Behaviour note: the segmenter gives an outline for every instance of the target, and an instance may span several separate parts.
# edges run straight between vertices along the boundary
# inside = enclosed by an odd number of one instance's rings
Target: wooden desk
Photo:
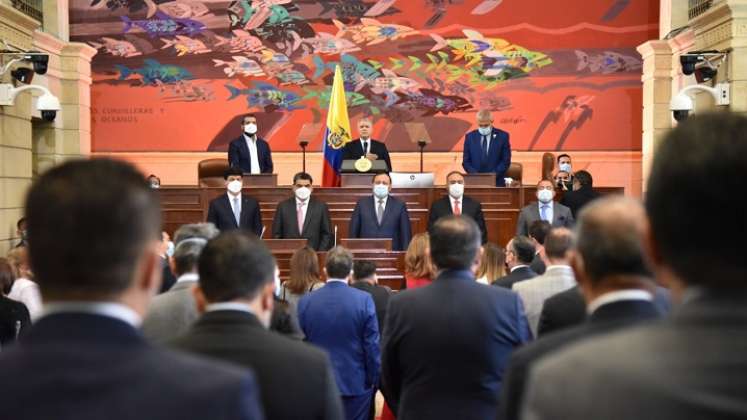
[[[272,187],[277,186],[277,174],[246,174],[246,172],[243,176],[243,186],[264,187]]]
[[[363,186],[371,187],[374,173],[341,173],[341,187],[365,187]]]
[[[350,250],[365,251],[373,252],[380,251],[392,251],[392,239],[369,238],[367,239],[351,238],[339,238],[337,244]]]
[[[480,173],[476,174],[464,174],[465,182],[465,186],[486,187],[495,187],[496,183],[496,173]]]

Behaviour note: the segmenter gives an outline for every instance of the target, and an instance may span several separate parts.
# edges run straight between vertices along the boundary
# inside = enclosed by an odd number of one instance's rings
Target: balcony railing
[[[711,6],[714,0],[689,0],[688,17],[692,19],[702,14],[708,10]]]
[[[24,14],[42,23],[43,23],[43,0],[11,0],[12,6]]]

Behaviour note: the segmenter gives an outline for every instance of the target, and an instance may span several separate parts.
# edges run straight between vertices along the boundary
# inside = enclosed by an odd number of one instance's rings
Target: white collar
[[[45,303],[43,307],[42,317],[55,314],[66,313],[80,313],[104,316],[120,320],[136,328],[142,323],[142,317],[129,307],[123,304],[115,302],[77,301],[61,301]]]
[[[254,314],[254,312],[250,306],[246,303],[234,302],[220,302],[207,305],[205,311],[207,312],[222,311],[229,310],[245,312],[249,313]]]
[[[309,203],[310,199],[310,197],[308,198],[304,201],[301,200],[296,197],[295,199],[296,201],[296,206],[300,205],[299,204],[303,206],[303,207],[307,207]]]
[[[379,198],[375,195],[373,195],[374,205],[377,206],[378,206],[379,202],[379,200],[383,200],[383,204],[385,208],[387,203],[389,195],[381,199]]]
[[[550,265],[546,266],[546,272],[551,270],[555,270],[572,271],[572,269],[569,265],[553,264],[555,265]]]
[[[606,293],[594,299],[587,307],[587,313],[591,314],[599,308],[604,305],[619,301],[628,300],[637,300],[652,301],[653,297],[649,292],[638,289],[625,289]]]
[[[190,281],[199,281],[199,274],[197,273],[186,273],[184,274],[183,274],[177,278],[176,283],[178,283]]]
[[[452,204],[457,200],[459,200],[461,204],[462,203],[464,202],[464,195],[461,195],[463,196],[459,198],[455,198],[449,194],[448,195],[449,199]]]
[[[518,269],[524,267],[529,267],[529,265],[523,264],[522,265],[518,265],[510,269],[510,272],[513,272]]]
[[[241,202],[242,195],[241,191],[238,195],[235,196],[228,191],[226,191],[226,193],[230,202],[232,203],[234,198],[238,198]]]
[[[327,278],[327,283],[334,282],[339,282],[343,283],[348,284],[348,283],[347,279]]]
[[[242,133],[246,141],[251,141],[251,142],[256,144],[258,138],[256,135],[256,134],[252,137],[245,133]]]

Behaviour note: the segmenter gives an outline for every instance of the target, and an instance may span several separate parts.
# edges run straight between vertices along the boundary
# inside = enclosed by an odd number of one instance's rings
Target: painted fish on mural
[[[299,9],[297,15],[307,21],[323,21],[330,24],[332,18],[347,23],[357,22],[361,17],[375,17],[395,14],[401,12],[397,9],[392,7],[396,0],[380,0],[376,1],[352,0],[294,0],[293,4]]]
[[[484,15],[489,13],[499,6],[504,0],[484,0],[474,8],[471,12],[472,15]]]
[[[137,49],[131,42],[107,37],[101,37],[100,43],[94,42],[89,42],[90,45],[97,49],[103,49],[105,52],[115,56],[127,58],[142,55],[142,52]]]
[[[349,40],[342,38],[336,37],[328,33],[323,32],[319,32],[315,37],[311,38],[302,39],[302,43],[309,45],[312,49],[311,53],[316,54],[329,54],[327,55],[341,54],[353,52],[361,50],[356,44]]]
[[[291,3],[292,0],[236,0],[231,3],[227,10],[231,28],[236,29],[253,30],[267,23],[273,25],[292,21],[293,19],[286,8],[281,5]]]
[[[190,72],[184,68],[179,66],[167,64],[163,65],[156,60],[150,59],[145,59],[143,67],[136,69],[131,69],[123,65],[115,65],[115,67],[120,73],[119,80],[123,80],[128,79],[131,75],[136,74],[141,76],[142,85],[154,85],[158,82],[165,84],[175,83],[180,81],[194,78]]]
[[[397,102],[398,98],[396,92],[408,93],[413,94],[417,93],[416,89],[421,86],[418,82],[409,78],[400,76],[388,69],[382,69],[383,75],[372,80],[361,80],[361,84],[370,86],[371,91],[377,94],[385,95],[386,98],[385,105],[390,106]],[[361,86],[356,88],[356,91],[363,87]]]
[[[273,75],[277,78],[281,85],[302,85],[310,83],[304,74],[296,70],[289,69]]]
[[[359,45],[365,44],[366,46],[370,46],[382,43],[388,41],[394,41],[409,36],[415,35],[420,32],[408,26],[382,23],[374,19],[368,18],[361,18],[360,24],[352,25],[347,25],[337,19],[332,21],[338,29],[337,38],[342,38],[349,39]]]
[[[153,0],[91,0],[90,7],[97,9],[105,7],[111,11],[115,11],[121,8],[127,9],[129,13],[134,13],[138,12],[144,8],[147,10],[147,17],[150,17],[157,12],[157,6]]]
[[[481,95],[479,101],[479,105],[480,109],[485,109],[496,112],[504,111],[513,108],[512,103],[508,97],[495,95],[494,93],[486,93]]]
[[[244,56],[232,56],[233,61],[227,61],[216,59],[211,60],[215,63],[215,67],[225,66],[223,70],[227,76],[232,77],[239,75],[249,77],[256,76],[254,77],[264,76],[265,73],[260,65],[255,61]]]
[[[317,108],[324,109],[328,108],[331,96],[331,92],[332,88],[329,86],[322,89],[316,89],[304,88],[306,95],[301,99],[305,101],[310,100],[317,100]],[[349,108],[365,105],[369,103],[369,99],[361,93],[346,91],[346,102]]]
[[[245,52],[258,52],[265,48],[261,40],[258,38],[243,30],[236,29],[232,31],[233,36],[227,37],[219,36],[215,36],[217,41],[214,46],[215,49],[225,49],[232,53]]]
[[[177,51],[177,56],[182,56],[188,54],[202,54],[211,52],[212,50],[205,45],[205,43],[199,40],[180,35],[176,35],[176,39],[161,39],[165,45],[160,48],[163,49],[173,48]]]
[[[158,9],[171,16],[177,18],[185,19],[199,17],[208,14],[210,11],[208,7],[203,3],[195,0],[179,0],[166,3],[159,4]]]
[[[302,99],[296,94],[292,92],[279,89],[271,84],[260,82],[254,82],[254,88],[241,89],[230,85],[224,85],[229,90],[230,94],[229,100],[233,100],[239,96],[246,95],[248,106],[261,108],[266,112],[272,112],[276,110],[284,110],[291,111],[305,108],[297,103]]]
[[[194,36],[204,30],[205,25],[197,20],[189,19],[174,18],[162,12],[156,12],[155,17],[150,19],[142,20],[132,20],[126,16],[119,16],[125,25],[123,32],[127,34],[135,25],[143,30],[151,37],[165,36],[186,35]]]
[[[580,71],[587,69],[593,73],[611,74],[617,72],[624,72],[640,70],[642,66],[642,61],[634,57],[628,56],[613,52],[607,51],[601,54],[591,56],[585,52],[576,49],[575,53],[579,61],[576,71]]]
[[[341,56],[341,65],[344,84],[347,91],[353,90],[358,91],[368,84],[372,84],[374,80],[382,75],[374,66],[359,60],[352,55],[345,54]],[[338,62],[326,62],[320,57],[316,55],[311,58],[316,69],[312,79],[316,80],[320,78],[325,74],[327,70],[334,71]]]
[[[448,96],[431,89],[419,89],[419,93],[415,94],[409,94],[397,93],[400,97],[398,104],[406,104],[412,107],[422,109],[426,111],[422,116],[432,116],[439,113],[446,115],[453,112],[459,112],[471,109],[472,107],[466,99],[458,96]]]
[[[165,102],[185,102],[208,101],[215,99],[215,93],[212,87],[208,85],[197,85],[189,81],[179,81],[173,84],[166,85],[159,81],[156,81],[156,86],[160,87],[159,92],[164,98]],[[165,96],[170,93],[173,96]]]

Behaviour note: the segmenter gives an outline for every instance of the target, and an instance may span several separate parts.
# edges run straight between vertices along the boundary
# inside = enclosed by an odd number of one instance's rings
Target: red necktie
[[[455,200],[454,203],[454,212],[453,210],[454,215],[461,215],[461,211],[460,204],[459,200]]]
[[[302,234],[303,226],[304,222],[303,211],[303,204],[299,203],[298,205],[297,212],[297,218],[299,235]]]

